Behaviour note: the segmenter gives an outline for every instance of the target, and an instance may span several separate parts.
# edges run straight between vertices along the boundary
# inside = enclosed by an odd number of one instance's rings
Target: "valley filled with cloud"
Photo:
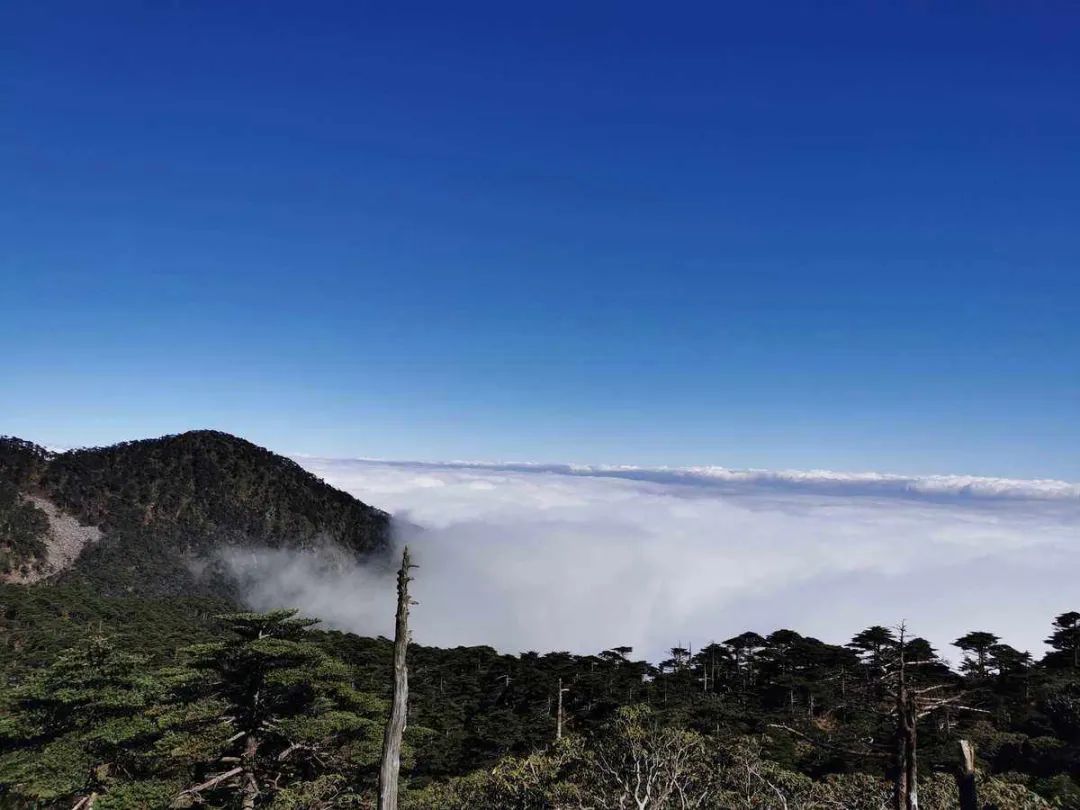
[[[1070,483],[953,477],[909,478],[899,476],[586,467],[519,464],[431,464],[300,457],[297,461],[330,483],[395,514],[400,539],[409,543],[418,564],[412,625],[416,642],[444,646],[485,643],[507,652],[562,649],[589,653],[623,644],[656,661],[668,647],[725,639],[748,629],[763,633],[785,627],[832,642],[844,642],[869,623],[893,625],[905,619],[914,633],[929,637],[946,657],[957,658],[949,642],[970,629],[991,630],[1012,645],[1037,651],[1054,615],[1077,607],[1080,592],[1074,576],[1080,562],[1080,490]],[[258,608],[293,604],[337,627],[364,634],[391,632],[392,579],[338,559],[272,552],[230,561],[250,584],[248,598]]]

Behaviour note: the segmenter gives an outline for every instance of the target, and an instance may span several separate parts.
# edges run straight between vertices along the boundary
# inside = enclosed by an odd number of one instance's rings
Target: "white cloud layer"
[[[957,655],[948,643],[970,629],[989,629],[1018,647],[1039,651],[1053,615],[1080,606],[1080,486],[1063,482],[994,479],[688,469],[601,468],[516,464],[436,464],[297,458],[302,465],[333,484],[419,528],[403,530],[419,565],[415,583],[414,636],[418,642],[443,646],[486,643],[505,651],[566,649],[587,653],[626,643],[652,659],[676,643],[699,645],[750,629],[765,633],[783,626],[833,642],[844,642],[864,626],[907,620],[914,631],[933,640],[947,657]],[[261,555],[232,561],[249,575],[251,599],[258,608],[290,603],[339,627],[365,634],[390,633],[393,603],[390,579],[343,562],[308,557]]]

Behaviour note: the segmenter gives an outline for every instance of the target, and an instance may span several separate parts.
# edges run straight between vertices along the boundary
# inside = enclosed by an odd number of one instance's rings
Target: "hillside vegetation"
[[[102,531],[70,568],[35,584],[0,584],[0,807],[94,810],[194,807],[287,810],[372,807],[382,725],[391,693],[392,643],[319,628],[289,611],[245,613],[225,579],[191,574],[196,562],[211,570],[215,551],[227,545],[307,548],[331,542],[359,556],[377,554],[388,545],[389,516],[332,488],[289,461],[227,434],[204,431],[55,455],[20,439],[0,439],[0,538],[9,572],[39,564],[54,510]],[[554,651],[507,654],[488,647],[407,648],[411,690],[402,771],[402,807],[418,810],[688,810],[884,810],[907,761],[923,810],[954,810],[958,807],[957,768],[960,739],[975,745],[981,800],[998,810],[1080,809],[1080,612],[1047,619],[1047,654],[1037,658],[980,627],[955,640],[951,655],[902,628],[871,626],[838,645],[782,629],[763,635],[751,630],[695,650],[675,646],[662,662],[643,661],[624,645],[585,655]]]
[[[62,578],[88,582],[104,593],[136,593],[149,596],[200,591],[228,594],[228,579],[211,569],[209,576],[193,577],[192,561],[213,561],[215,551],[226,546],[309,548],[330,543],[358,556],[376,554],[389,546],[389,516],[328,485],[292,461],[239,438],[217,431],[195,431],[181,434],[55,454],[20,439],[0,437],[0,574],[42,565],[48,526],[47,517],[19,494],[40,496],[83,523],[103,530],[101,540],[87,547]]]
[[[587,656],[560,652],[506,655],[484,646],[443,649],[409,646],[411,690],[403,804],[413,808],[633,808],[631,774],[644,767],[656,784],[644,808],[833,810],[889,807],[894,739],[887,674],[900,653],[927,663],[911,684],[961,699],[919,721],[921,807],[955,810],[957,741],[965,737],[977,746],[981,798],[1000,809],[1080,807],[1080,669],[1073,662],[1080,644],[1080,614],[1069,613],[1047,626],[1052,651],[1039,662],[981,631],[957,640],[963,666],[951,670],[925,641],[872,626],[841,646],[784,630],[764,635],[749,632],[693,652],[675,647],[670,658],[652,665],[622,646]],[[391,684],[391,642],[320,630],[280,612],[266,617],[225,615],[237,608],[206,598],[105,597],[82,585],[0,586],[0,677],[0,807],[69,807],[95,793],[98,808],[240,807],[240,784],[228,778],[195,795],[186,791],[230,770],[231,737],[244,730],[245,695],[272,695],[259,720],[289,731],[268,738],[255,766],[260,790],[256,808],[371,807],[378,739]],[[557,690],[564,685],[565,737],[556,741]],[[297,762],[277,760],[293,743],[306,747]],[[78,687],[61,694],[55,691],[68,680]],[[680,790],[698,803],[681,805]]]

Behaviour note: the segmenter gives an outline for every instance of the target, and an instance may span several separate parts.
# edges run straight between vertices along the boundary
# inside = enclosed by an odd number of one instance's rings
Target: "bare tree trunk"
[[[918,810],[917,752],[917,713],[914,705],[912,705],[908,716],[905,721],[905,736],[906,784],[907,790],[905,810]]]
[[[568,689],[563,687],[563,681],[561,676],[558,681],[557,714],[556,740],[561,740],[563,733],[564,714],[563,713],[563,695]]]
[[[894,710],[896,717],[896,751],[897,755],[894,791],[894,810],[918,810],[918,802],[916,734],[918,715],[918,709],[915,695],[909,692],[907,680],[907,663],[905,657],[905,647],[906,639],[905,626],[901,624],[898,643],[897,680],[894,698]]]
[[[408,617],[411,602],[408,593],[409,571],[412,567],[407,546],[403,551],[402,564],[398,574],[397,591],[398,595],[396,618],[394,652],[394,679],[391,711],[385,730],[382,758],[378,783],[378,810],[396,810],[398,805],[398,783],[402,737],[406,725],[408,697],[408,677],[406,660],[407,648],[409,642]]]
[[[978,810],[977,785],[976,783],[974,749],[971,743],[966,740],[960,740],[961,757],[960,770],[957,776],[960,802],[960,810]]]
[[[916,717],[914,706],[901,705],[898,699],[898,713],[896,736],[896,774],[894,786],[894,807],[898,810],[918,810],[917,752]]]
[[[259,745],[259,738],[253,733],[249,733],[246,738],[244,751],[242,755],[242,774],[241,781],[242,801],[241,806],[243,810],[254,810],[259,792],[257,779],[255,773],[255,762]]]
[[[908,775],[906,764],[906,747],[902,731],[898,728],[896,736],[896,771],[894,785],[893,802],[894,810],[905,810],[908,787],[907,781]]]

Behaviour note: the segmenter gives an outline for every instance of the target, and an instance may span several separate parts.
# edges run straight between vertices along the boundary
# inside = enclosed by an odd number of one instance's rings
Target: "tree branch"
[[[241,767],[237,767],[218,775],[203,783],[183,791],[177,796],[192,795],[215,786],[220,783],[228,779],[241,773],[243,769]]]

